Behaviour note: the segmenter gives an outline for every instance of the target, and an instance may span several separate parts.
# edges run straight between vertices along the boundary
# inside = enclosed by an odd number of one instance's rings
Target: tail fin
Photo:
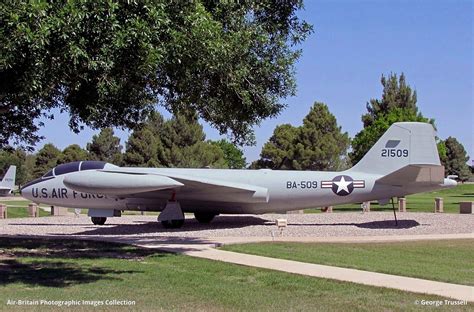
[[[409,165],[428,165],[441,166],[435,139],[435,131],[432,125],[428,123],[412,122],[399,122],[393,124],[382,136],[368,152],[350,171],[354,171],[375,174],[386,175]]]
[[[15,184],[16,174],[16,166],[12,166],[14,165],[10,166],[5,175],[0,183],[0,186],[3,187],[13,189]]]

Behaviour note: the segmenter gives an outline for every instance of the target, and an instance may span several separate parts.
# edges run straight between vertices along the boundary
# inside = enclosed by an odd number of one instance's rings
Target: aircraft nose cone
[[[41,178],[40,179],[36,179],[25,184],[20,190],[21,196],[27,199],[32,200],[32,191],[33,185],[36,185],[42,181]]]
[[[31,187],[29,186],[25,186],[27,187],[22,187],[20,190],[20,195],[25,198],[28,199],[30,199],[30,196],[29,196],[31,193]]]

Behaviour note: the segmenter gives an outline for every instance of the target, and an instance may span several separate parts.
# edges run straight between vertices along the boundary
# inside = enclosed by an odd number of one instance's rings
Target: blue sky
[[[314,102],[319,101],[326,103],[342,127],[352,137],[362,128],[361,115],[366,112],[366,102],[373,98],[380,98],[382,91],[380,80],[381,74],[398,73],[404,72],[409,85],[416,89],[418,94],[418,107],[425,117],[434,118],[438,129],[438,136],[443,139],[453,135],[464,145],[470,156],[474,158],[473,52],[473,1],[352,1],[346,0],[328,1],[305,1],[305,10],[298,14],[313,25],[315,31],[302,46],[303,55],[296,65],[296,76],[298,88],[296,96],[283,100],[288,106],[277,118],[265,121],[255,129],[257,146],[243,148],[248,162],[258,158],[262,146],[268,139],[277,125],[283,123],[300,124]],[[76,143],[84,147],[96,131],[88,129],[77,135],[69,131],[67,124],[68,115],[57,115],[54,121],[47,121],[45,127],[39,133],[47,138],[39,144],[38,148],[50,141],[60,148]],[[205,131],[209,139],[220,138],[216,131],[205,124]],[[125,131],[116,131],[124,145],[129,134]]]

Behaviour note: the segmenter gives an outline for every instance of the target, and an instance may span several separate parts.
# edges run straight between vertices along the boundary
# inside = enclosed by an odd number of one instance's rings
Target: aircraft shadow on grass
[[[17,283],[21,283],[31,286],[58,287],[66,287],[79,284],[90,283],[100,280],[121,280],[120,275],[137,273],[141,271],[112,269],[90,265],[83,262],[79,263],[68,261],[70,259],[77,259],[119,258],[133,260],[139,260],[148,255],[167,256],[151,250],[135,249],[117,244],[107,244],[96,242],[55,240],[16,238],[11,237],[1,237],[0,242],[0,286]]]

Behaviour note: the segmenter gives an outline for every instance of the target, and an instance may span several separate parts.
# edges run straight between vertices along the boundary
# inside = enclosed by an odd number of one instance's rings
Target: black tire
[[[104,225],[107,219],[107,217],[91,217],[91,220],[94,225]]]
[[[211,213],[195,212],[194,214],[195,218],[199,223],[203,223],[205,224],[209,223],[213,220],[216,215],[217,214]]]
[[[184,219],[181,219],[177,220],[169,220],[161,221],[162,224],[164,228],[172,229],[181,228],[183,225],[185,220]]]

